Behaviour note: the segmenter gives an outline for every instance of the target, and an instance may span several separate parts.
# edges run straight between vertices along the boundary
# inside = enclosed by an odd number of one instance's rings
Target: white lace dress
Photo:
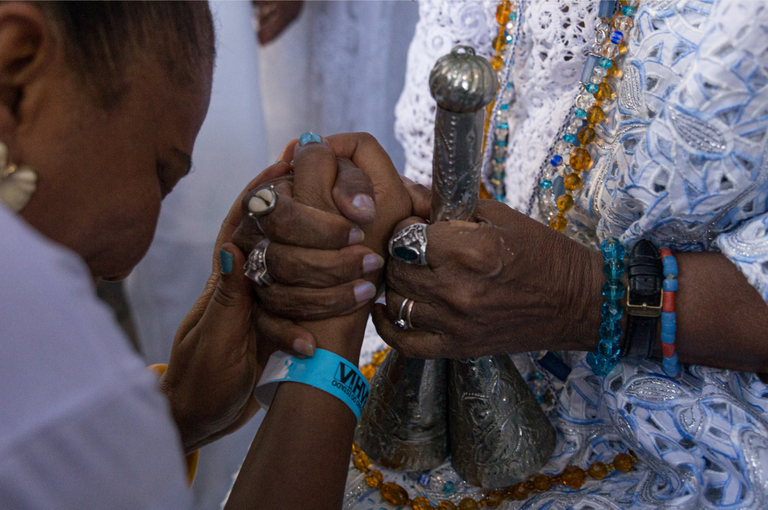
[[[738,267],[764,299],[768,300],[768,163],[766,150],[768,121],[768,12],[763,2],[657,0],[640,3],[629,38],[629,53],[615,106],[607,112],[607,139],[577,200],[575,225],[598,239],[613,235],[628,243],[645,237],[680,251],[720,250]],[[563,488],[536,495],[524,502],[505,502],[501,508],[562,509],[655,508],[768,509],[768,388],[753,374],[686,365],[681,379],[667,378],[658,363],[620,364],[608,377],[597,377],[583,360],[583,353],[565,356],[574,369],[562,387],[550,381],[527,355],[513,357],[524,375],[557,395],[555,422],[559,444],[544,472],[555,473],[572,464],[585,468],[593,461],[607,461],[631,447],[642,460],[632,471],[585,484],[579,491]],[[526,1],[512,78],[517,92],[506,160],[506,198],[509,206],[537,217],[543,215],[534,198],[541,165],[577,93],[579,77],[594,36],[598,1]],[[434,2],[420,3],[421,18],[409,53],[406,86],[397,107],[396,135],[406,149],[406,175],[427,185],[431,178],[432,138],[435,105],[428,91],[427,76],[436,59],[458,44],[470,44],[489,57],[496,2]],[[411,499],[423,494],[435,504],[446,498],[456,502],[473,489],[464,486],[447,463],[419,482],[414,475],[383,470],[386,479],[407,486]],[[391,508],[351,469],[345,508],[366,509]],[[531,375],[538,372],[545,378],[537,382]]]

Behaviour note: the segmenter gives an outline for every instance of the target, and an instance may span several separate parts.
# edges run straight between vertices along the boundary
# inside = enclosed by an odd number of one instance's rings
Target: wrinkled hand
[[[270,42],[280,35],[290,23],[297,18],[303,6],[303,1],[274,0],[268,1],[266,0],[254,1],[254,5],[258,7],[258,37],[260,44],[264,45]]]
[[[595,274],[601,271],[601,254],[586,248],[503,204],[490,200],[479,200],[476,216],[477,223],[459,221],[441,222],[427,227],[427,266],[411,265],[391,257],[387,267],[387,305],[376,305],[373,315],[378,332],[386,342],[407,356],[426,358],[464,358],[495,354],[579,348],[568,343],[579,336],[573,329],[587,323],[583,318],[599,315],[599,303],[595,304],[591,295],[599,297],[599,288],[594,290]],[[412,329],[404,331],[393,325],[405,297],[415,300],[411,315]],[[403,221],[396,230],[424,220],[414,217]],[[426,216],[430,210],[422,207],[420,214]],[[596,335],[596,327],[586,334]]]
[[[331,136],[319,143],[311,143],[295,149],[293,180],[265,183],[262,187],[273,185],[279,195],[274,211],[255,220],[247,214],[248,194],[243,201],[243,221],[235,236],[236,242],[246,254],[265,236],[271,240],[267,253],[267,269],[276,283],[264,288],[255,287],[260,301],[256,318],[262,336],[274,346],[284,345],[298,338],[306,339],[315,347],[347,350],[350,357],[355,358],[360,346],[348,348],[337,343],[339,334],[325,333],[326,340],[320,340],[293,322],[347,316],[359,325],[367,316],[371,301],[383,280],[382,268],[388,239],[395,224],[411,212],[410,199],[386,153],[370,135],[358,133]],[[373,209],[371,217],[361,217],[356,199],[360,194],[374,197],[369,203]]]

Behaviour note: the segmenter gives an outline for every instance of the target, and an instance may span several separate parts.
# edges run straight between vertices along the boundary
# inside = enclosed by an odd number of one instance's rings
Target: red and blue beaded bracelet
[[[663,268],[663,273],[665,277],[663,284],[663,303],[661,317],[662,328],[661,329],[661,334],[663,358],[663,369],[666,375],[670,377],[675,377],[679,374],[680,369],[675,347],[676,327],[675,294],[678,289],[678,283],[676,278],[678,275],[678,269],[676,259],[669,248],[664,247],[660,249]]]

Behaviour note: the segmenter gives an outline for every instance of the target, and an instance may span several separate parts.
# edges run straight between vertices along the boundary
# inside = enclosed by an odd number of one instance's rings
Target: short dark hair
[[[173,81],[183,84],[195,84],[201,73],[212,69],[215,58],[215,33],[210,9],[206,1],[50,1],[37,4],[50,20],[63,40],[66,57],[73,69],[84,77],[88,85],[92,85],[100,101],[105,105],[114,104],[120,98],[124,75],[131,58],[147,51],[154,55]]]

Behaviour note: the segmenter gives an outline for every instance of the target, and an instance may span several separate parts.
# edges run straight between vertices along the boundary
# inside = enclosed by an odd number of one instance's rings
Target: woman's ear
[[[0,139],[9,144],[8,136],[12,136],[11,130],[18,124],[19,107],[26,91],[41,75],[41,71],[50,63],[53,38],[47,19],[40,9],[29,3],[0,3]]]

